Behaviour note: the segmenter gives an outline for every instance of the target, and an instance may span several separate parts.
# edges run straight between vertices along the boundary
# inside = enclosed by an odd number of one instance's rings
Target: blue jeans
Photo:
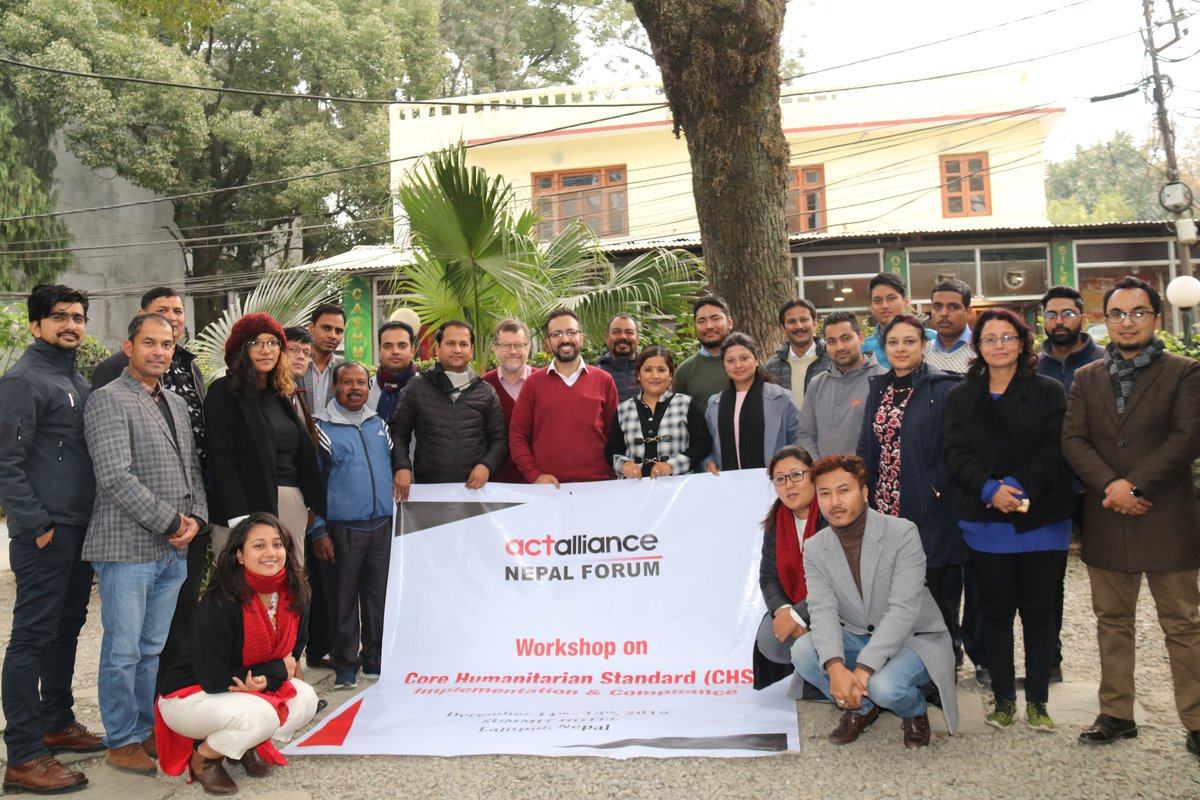
[[[104,743],[110,749],[144,741],[154,729],[154,694],[159,657],[167,637],[180,588],[186,577],[187,564],[184,556],[174,553],[163,559],[146,563],[108,562],[94,561],[92,565],[98,577],[103,631],[99,668],[98,690],[100,710],[106,733]]]
[[[929,683],[930,678],[924,664],[916,652],[903,645],[886,664],[871,676],[868,682],[868,697],[864,698],[860,708],[854,713],[867,714],[875,704],[905,719],[926,713],[926,701],[920,687]],[[830,692],[829,675],[822,667],[813,642],[813,636],[809,634],[798,639],[792,648],[792,659],[796,670],[804,680],[819,689],[831,702],[835,702]],[[843,630],[844,661],[847,668],[854,669],[859,654],[870,641],[870,636],[856,634]]]

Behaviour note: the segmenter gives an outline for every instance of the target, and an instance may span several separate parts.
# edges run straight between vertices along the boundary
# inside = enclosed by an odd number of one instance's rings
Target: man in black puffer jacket
[[[395,473],[395,493],[405,502],[414,479],[420,483],[464,483],[469,488],[480,489],[503,463],[508,451],[506,422],[499,399],[491,385],[481,379],[469,366],[474,353],[474,330],[467,322],[451,321],[442,325],[435,334],[438,364],[413,378],[404,392],[389,425],[393,441],[393,469]],[[416,436],[415,456],[409,460],[409,447],[414,432]]]

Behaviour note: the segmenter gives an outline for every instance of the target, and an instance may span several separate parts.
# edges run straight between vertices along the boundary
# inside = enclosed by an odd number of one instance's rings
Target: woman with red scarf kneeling
[[[218,559],[206,591],[192,618],[190,646],[175,663],[168,677],[166,693],[157,700],[156,735],[160,766],[167,775],[180,775],[185,767],[210,795],[236,793],[237,785],[223,766],[226,758],[239,762],[248,776],[263,777],[287,762],[270,741],[286,742],[315,715],[318,700],[312,687],[302,681],[297,656],[302,652],[310,590],[297,558],[294,541],[274,515],[254,512],[236,526]]]
[[[766,470],[778,496],[762,523],[764,532],[759,581],[767,612],[760,625],[754,651],[754,687],[759,690],[786,677],[793,672],[790,652],[793,644],[808,632],[807,595],[801,543],[814,535],[823,524],[814,498],[815,492],[810,473],[814,461],[806,450],[796,445],[788,445],[775,452]],[[788,693],[795,698],[813,699],[814,693],[797,678]]]

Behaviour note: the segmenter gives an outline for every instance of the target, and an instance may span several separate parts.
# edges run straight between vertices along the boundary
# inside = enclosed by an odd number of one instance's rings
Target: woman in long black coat
[[[1023,319],[1006,309],[989,309],[980,316],[971,343],[977,355],[964,382],[950,393],[944,425],[946,463],[951,477],[961,490],[960,523],[979,582],[983,619],[983,635],[996,705],[986,720],[995,727],[1006,728],[1016,716],[1013,615],[1020,610],[1025,644],[1026,716],[1030,726],[1040,731],[1054,730],[1046,707],[1049,680],[1057,635],[1056,612],[1058,581],[1065,564],[1073,507],[1072,474],[1061,452],[1061,433],[1066,404],[1059,382],[1037,374],[1032,334]]]
[[[949,629],[953,630],[953,612],[940,589],[947,570],[967,561],[967,552],[957,522],[957,492],[947,476],[943,458],[942,421],[948,395],[959,379],[928,366],[923,360],[926,327],[917,318],[905,315],[894,318],[884,331],[885,348],[891,368],[886,374],[872,377],[857,452],[866,465],[870,506],[878,512],[910,520],[918,526],[926,559],[926,581]]]
[[[278,517],[298,544],[302,555],[310,509],[324,517],[326,504],[324,484],[318,469],[314,444],[307,428],[292,406],[293,382],[285,351],[285,331],[267,314],[247,314],[234,325],[224,351],[229,373],[211,385],[204,401],[213,489],[209,497],[210,517],[220,528],[213,528],[213,550],[219,553],[228,539],[228,531],[241,518],[255,512],[268,512]],[[300,555],[297,566],[304,565]]]

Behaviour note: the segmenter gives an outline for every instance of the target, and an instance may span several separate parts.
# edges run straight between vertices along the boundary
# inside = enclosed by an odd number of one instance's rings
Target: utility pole
[[[1158,53],[1178,41],[1181,37],[1178,26],[1178,15],[1173,6],[1174,0],[1167,0],[1171,14],[1170,23],[1174,26],[1175,35],[1170,41],[1157,47],[1154,40],[1153,0],[1143,0],[1143,10],[1145,22],[1145,41],[1152,68],[1153,100],[1156,107],[1156,117],[1162,141],[1167,167],[1167,176],[1168,184],[1179,183],[1179,172],[1174,143],[1174,137],[1167,110],[1163,76],[1160,70]],[[1179,241],[1176,250],[1179,260],[1180,274],[1191,275],[1192,271],[1190,248],[1190,244]],[[1181,209],[1170,208],[1172,219],[1178,224],[1187,208]]]

